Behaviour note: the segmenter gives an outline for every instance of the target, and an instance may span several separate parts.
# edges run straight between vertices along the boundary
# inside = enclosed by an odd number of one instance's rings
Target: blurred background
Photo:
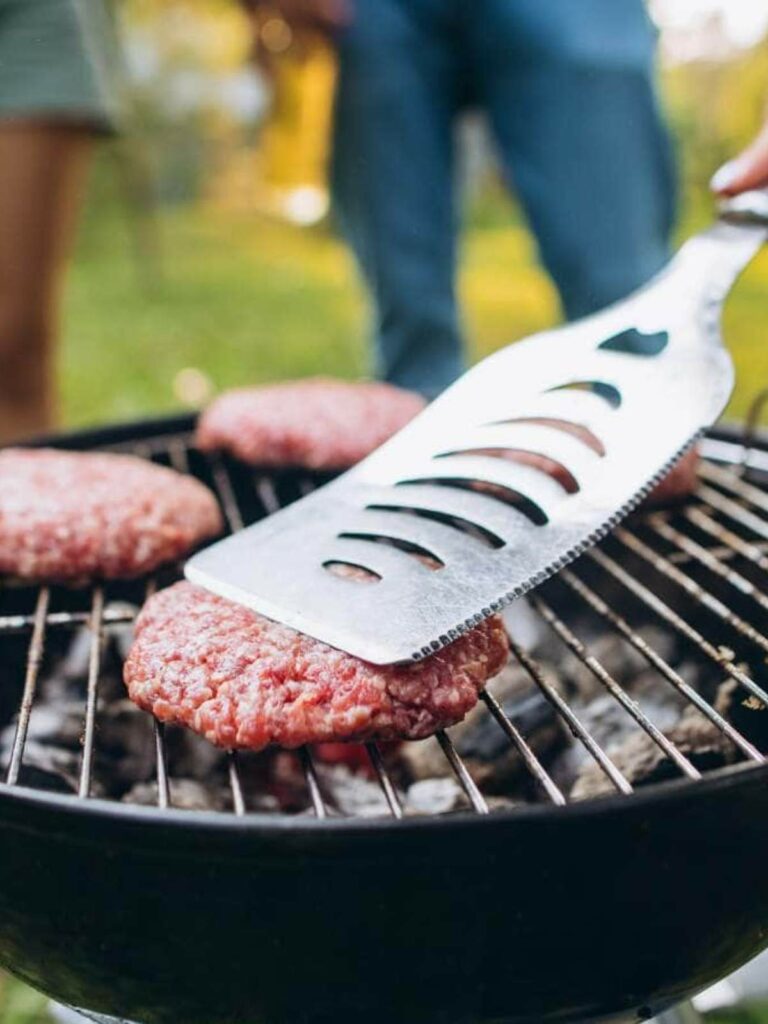
[[[270,120],[270,91],[247,61],[251,37],[243,12],[233,0],[125,0],[119,6],[128,95],[129,123],[125,137],[100,145],[66,295],[60,363],[65,424],[79,425],[199,404],[210,389],[319,372],[355,377],[367,371],[365,310],[352,259],[335,236],[328,214],[323,172],[331,70],[326,54],[313,55],[285,84],[277,120]],[[713,209],[706,183],[714,170],[748,141],[762,121],[768,91],[768,5],[750,0],[654,0],[651,10],[662,31],[663,82],[682,165],[681,238],[708,220]],[[461,287],[473,352],[476,357],[557,320],[555,292],[536,265],[534,248],[519,212],[501,188],[482,124],[469,119],[465,125],[465,218]],[[729,303],[726,335],[737,362],[739,385],[729,413],[742,416],[751,395],[768,381],[768,252],[750,270]]]
[[[199,406],[213,392],[228,386],[321,372],[352,378],[367,373],[367,326],[362,294],[350,255],[335,236],[329,212],[324,170],[333,63],[323,51],[308,55],[279,80],[278,98],[248,61],[252,33],[235,0],[123,0],[118,8],[129,118],[124,136],[100,144],[65,297],[59,366],[65,426],[77,426]],[[763,120],[768,92],[768,4],[753,0],[654,0],[650,8],[662,34],[663,89],[680,156],[682,205],[678,234],[682,238],[710,219],[713,205],[706,185],[713,171],[748,142]],[[536,264],[535,250],[518,208],[503,192],[482,122],[469,116],[463,126],[465,235],[463,241],[461,289],[474,358],[558,320],[555,292]],[[728,303],[725,334],[737,364],[738,384],[728,415],[742,418],[753,394],[768,384],[768,255],[766,251],[750,268]],[[41,1024],[46,1020],[44,998],[0,975],[0,1023]],[[768,1021],[768,1010],[753,1007],[712,1013],[712,1020]]]

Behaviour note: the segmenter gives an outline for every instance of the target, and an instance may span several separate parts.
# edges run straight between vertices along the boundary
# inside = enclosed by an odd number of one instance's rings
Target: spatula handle
[[[660,308],[672,301],[684,317],[701,314],[719,321],[720,308],[736,279],[768,239],[768,192],[753,191],[725,201],[719,207],[719,217],[711,227],[688,240],[656,281],[660,287],[655,290],[653,282],[647,292],[647,299]]]

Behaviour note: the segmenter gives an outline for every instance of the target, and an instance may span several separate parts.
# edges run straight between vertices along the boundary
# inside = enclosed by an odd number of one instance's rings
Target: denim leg
[[[669,256],[669,235],[674,213],[675,174],[670,144],[655,94],[654,69],[655,32],[639,0],[477,0],[468,23],[473,65],[504,167],[526,210],[539,245],[542,260],[555,282],[568,317],[582,316],[626,295],[657,272]]]
[[[374,307],[377,374],[387,380],[433,397],[463,372],[463,349],[454,291],[456,215],[453,190],[453,121],[456,109],[456,54],[449,42],[450,26],[441,12],[444,0],[355,0],[355,20],[340,40],[340,76],[336,107],[332,185],[338,218],[360,264]]]

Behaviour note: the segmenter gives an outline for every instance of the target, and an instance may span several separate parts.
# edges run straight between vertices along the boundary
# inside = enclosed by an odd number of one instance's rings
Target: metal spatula
[[[382,664],[421,658],[440,649],[484,617],[531,589],[598,540],[650,490],[681,454],[721,412],[734,385],[732,363],[721,343],[719,324],[721,305],[734,279],[768,237],[768,195],[751,192],[729,203],[714,226],[686,243],[664,271],[634,295],[596,315],[509,346],[479,363],[402,431],[351,471],[291,506],[195,555],[185,567],[188,579],[365,660]],[[350,565],[367,571],[344,576]]]

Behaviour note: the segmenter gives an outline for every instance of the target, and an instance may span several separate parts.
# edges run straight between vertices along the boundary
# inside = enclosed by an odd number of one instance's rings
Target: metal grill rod
[[[472,807],[477,813],[485,815],[489,813],[489,808],[487,803],[468,770],[458,754],[452,741],[444,730],[440,730],[436,735],[439,744],[458,779],[461,786],[470,802]]]
[[[768,557],[763,547],[757,544],[747,542],[705,513],[700,509],[689,509],[685,514],[686,519],[698,529],[727,546],[725,549],[712,549],[711,553],[723,558],[722,551],[727,550],[746,559],[762,571],[768,572]]]
[[[384,763],[378,746],[374,743],[366,743],[366,750],[388,804],[391,814],[398,819],[403,818],[403,809],[397,792]]]
[[[733,547],[722,544],[713,546],[710,550],[712,554],[725,561],[733,559],[740,554]],[[686,564],[691,561],[691,557],[681,550],[670,553],[669,558],[673,564]],[[768,542],[759,541],[753,545],[754,549],[762,554],[768,553]]]
[[[704,548],[696,542],[673,527],[660,516],[651,520],[653,526],[657,533],[672,544],[689,554],[697,562],[732,586],[742,594],[752,599],[765,610],[768,610],[768,596],[760,590],[749,580],[730,566],[726,565],[711,552]]]
[[[537,596],[533,596],[531,604],[556,634],[635,721],[651,739],[677,766],[683,774],[692,779],[699,779],[702,775],[693,765],[655,725],[644,713],[637,702],[632,699],[614,678],[605,669],[596,657],[590,653],[581,642],[545,601]]]
[[[600,549],[594,548],[586,554],[614,577],[666,622],[701,650],[708,658],[714,662],[731,678],[738,682],[764,703],[768,703],[761,687],[744,672],[735,665],[727,653],[721,649],[716,648],[685,620],[648,588],[629,574],[613,559]]]
[[[146,458],[168,455],[175,444],[186,450],[193,448],[194,440],[194,431],[184,431],[173,434],[161,434],[137,440],[130,440],[112,443],[101,446],[101,450],[142,456]]]
[[[165,726],[153,717],[156,761],[157,795],[158,808],[167,809],[171,804],[169,780],[168,774],[167,753],[165,742]]]
[[[746,481],[741,477],[710,462],[703,462],[700,467],[700,476],[730,491],[764,512],[768,512],[768,497],[758,488]]]
[[[152,717],[155,752],[157,792],[157,804],[160,809],[166,809],[172,805],[169,775],[167,750],[165,736],[165,725],[156,718]],[[156,581],[154,577],[147,579],[144,604],[153,596],[157,589]]]
[[[246,812],[246,807],[242,784],[239,772],[239,768],[236,751],[230,751],[228,754],[228,772],[229,780],[233,801],[233,809],[236,816],[243,816]]]
[[[242,529],[245,524],[239,507],[236,498],[229,473],[222,459],[215,455],[209,455],[208,460],[216,490],[230,531],[235,532]]]
[[[738,522],[765,540],[768,540],[768,523],[740,504],[716,490],[702,485],[697,489],[697,495],[703,499],[711,506],[734,521]]]
[[[316,818],[323,819],[327,817],[327,812],[320,786],[315,766],[310,751],[306,746],[299,749],[299,755],[306,783]]]
[[[91,633],[87,682],[85,724],[83,747],[78,793],[82,799],[90,796],[98,689],[102,633],[102,619],[104,604],[104,592],[102,587],[98,585],[93,588],[91,613],[89,627]]]
[[[633,788],[625,777],[587,730],[567,703],[549,682],[536,661],[510,637],[510,647],[513,655],[525,669],[544,695],[552,704],[571,732],[584,746],[617,790],[626,795],[633,793]]]
[[[387,768],[378,745],[374,742],[364,743],[365,750],[379,785],[385,798],[390,815],[396,819],[400,819],[404,816],[404,812],[400,796]]]
[[[281,506],[273,484],[269,478],[261,476],[257,476],[254,480],[254,487],[256,494],[263,506],[267,515],[272,514],[280,510]]]
[[[92,613],[90,610],[77,612],[50,612],[46,615],[45,624],[46,628],[86,626],[90,621]],[[12,615],[0,616],[0,634],[15,634],[27,632],[35,624],[35,613],[27,615]],[[135,618],[137,613],[133,610],[117,609],[106,607],[103,612],[102,623],[105,627],[131,623]]]
[[[17,785],[29,725],[29,721],[34,700],[39,672],[44,650],[46,616],[50,598],[50,589],[45,586],[40,588],[38,594],[31,637],[28,652],[23,693],[9,763],[6,780],[9,785]]]
[[[176,471],[186,475],[190,473],[190,466],[188,454],[188,446],[177,437],[170,439],[167,445],[167,449],[171,464]]]
[[[657,571],[674,582],[694,598],[703,606],[744,637],[768,654],[768,639],[749,623],[732,611],[714,595],[684,573],[666,558],[648,546],[636,536],[624,528],[618,528],[613,535],[622,543],[648,563]],[[757,694],[763,699],[768,700],[768,695]]]
[[[539,784],[551,802],[561,807],[567,803],[563,794],[539,760],[518,729],[504,712],[501,706],[495,698],[488,690],[484,690],[480,695],[493,717],[519,752],[526,766],[533,777]]]
[[[758,763],[765,763],[765,757],[725,719],[692,687],[637,633],[590,588],[569,569],[564,569],[560,577],[571,589],[582,597],[597,614],[612,624],[629,643],[666,679],[692,704],[752,760]]]

